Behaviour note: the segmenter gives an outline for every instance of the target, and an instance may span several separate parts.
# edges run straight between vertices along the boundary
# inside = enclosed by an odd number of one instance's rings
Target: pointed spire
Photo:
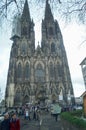
[[[51,11],[50,4],[49,5],[48,0],[46,0],[46,4],[45,11],[45,20],[53,20],[53,15]]]
[[[26,0],[24,6],[22,16],[24,19],[31,21],[30,14],[29,10],[28,1]]]

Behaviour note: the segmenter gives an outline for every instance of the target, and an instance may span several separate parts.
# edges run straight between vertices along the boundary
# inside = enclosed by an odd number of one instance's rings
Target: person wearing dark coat
[[[4,114],[4,119],[1,123],[1,125],[0,130],[10,130],[10,123],[9,114],[7,113]]]

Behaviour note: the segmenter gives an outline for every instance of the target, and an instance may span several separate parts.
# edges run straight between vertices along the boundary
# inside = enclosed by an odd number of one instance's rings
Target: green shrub
[[[75,116],[80,117],[83,115],[83,110],[78,110],[70,112],[70,114]]]
[[[69,122],[77,127],[77,128],[81,128],[81,130],[86,130],[86,121],[85,121],[79,117],[80,115],[81,112],[79,111],[76,111],[72,112],[63,112],[61,115],[61,117]],[[77,116],[78,114],[79,116]]]

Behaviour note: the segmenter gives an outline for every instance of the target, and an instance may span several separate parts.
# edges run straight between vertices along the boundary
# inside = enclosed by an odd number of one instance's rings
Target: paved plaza
[[[21,130],[64,130],[64,128],[62,126],[60,117],[59,117],[57,122],[56,122],[54,117],[53,117],[48,113],[44,114],[42,114],[41,119],[40,121],[30,120],[32,121],[26,120],[25,121],[24,117],[21,117]]]

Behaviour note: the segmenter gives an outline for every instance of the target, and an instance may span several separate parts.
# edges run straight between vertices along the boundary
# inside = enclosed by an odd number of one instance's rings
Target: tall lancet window
[[[21,53],[22,55],[26,55],[27,53],[27,44],[26,43],[22,43],[21,46]]]
[[[22,104],[21,103],[22,99],[21,90],[18,88],[16,91],[14,100],[14,104],[17,105],[21,106]]]
[[[25,68],[25,79],[29,79],[30,77],[30,68],[29,63],[26,63]]]
[[[11,52],[12,56],[12,57],[16,57],[18,53],[17,46],[15,45],[12,49],[12,54]]]
[[[53,35],[54,34],[53,29],[52,27],[49,27],[49,35]]]
[[[45,72],[43,68],[39,63],[35,71],[35,78],[36,82],[44,82],[45,78]]]
[[[22,67],[20,62],[17,67],[17,78],[22,78]]]
[[[50,76],[51,79],[53,79],[55,74],[54,73],[54,67],[51,61],[49,68]]]
[[[27,35],[28,31],[28,26],[25,20],[21,25],[22,26],[21,29],[21,34],[23,35]]]
[[[51,45],[51,52],[55,52],[55,44],[53,42]]]

